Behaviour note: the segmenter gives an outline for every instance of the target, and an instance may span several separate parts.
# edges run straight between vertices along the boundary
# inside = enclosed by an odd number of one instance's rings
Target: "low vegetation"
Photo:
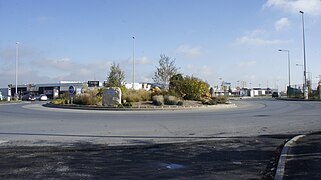
[[[228,102],[228,98],[225,96],[218,96],[216,97],[206,98],[202,99],[202,104],[207,105],[213,105],[222,104],[226,104]]]
[[[145,101],[149,101],[151,100],[151,96],[152,92],[150,91],[142,90],[144,89],[138,90],[137,90],[126,89],[122,90],[122,98],[124,102],[136,102]]]
[[[157,106],[161,106],[164,105],[164,96],[162,95],[156,95],[152,97],[152,103]]]
[[[61,105],[68,104],[72,103],[70,101],[70,97],[68,93],[63,93],[65,94],[60,95],[60,97],[51,101],[52,104]]]
[[[158,68],[155,78],[160,82],[169,82],[169,86],[164,85],[164,89],[162,89],[155,87],[148,91],[142,89],[138,90],[126,89],[122,84],[125,75],[118,65],[114,63],[111,68],[107,81],[104,88],[87,89],[89,87],[83,87],[82,93],[73,97],[73,103],[80,105],[92,105],[101,106],[102,102],[103,90],[107,87],[120,87],[122,94],[122,103],[117,107],[132,107],[134,103],[148,101],[157,106],[168,105],[183,105],[185,100],[199,101],[205,104],[209,105],[224,104],[229,100],[224,96],[212,97],[213,93],[213,88],[210,88],[208,83],[194,76],[184,76],[181,74],[172,74],[177,72],[177,69],[173,67],[174,65],[174,60],[162,54],[160,62],[160,68]],[[59,98],[52,101],[53,104],[71,104],[71,99],[68,93],[66,93]],[[167,69],[169,73],[161,73]],[[167,65],[172,68],[168,69]]]

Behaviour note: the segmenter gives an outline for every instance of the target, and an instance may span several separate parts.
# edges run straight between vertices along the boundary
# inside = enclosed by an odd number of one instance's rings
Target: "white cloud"
[[[179,53],[184,55],[185,56],[193,58],[191,57],[197,57],[201,55],[202,55],[202,53],[201,48],[197,47],[191,47],[188,45],[187,45],[183,44],[185,45],[181,45],[175,50]]]
[[[102,80],[106,79],[109,68],[110,70],[111,61],[91,61],[88,63],[79,63],[68,58],[64,58],[56,60],[49,60],[45,61],[41,64],[42,63],[33,63],[32,71],[40,76],[45,75],[49,77],[45,83],[52,82],[58,82],[62,80],[73,80],[77,81],[96,80]],[[34,82],[37,83],[39,79],[33,79]],[[46,62],[48,62],[46,66]],[[59,63],[60,61],[60,65],[58,65]]]
[[[256,45],[269,45],[285,43],[285,41],[279,40],[270,40],[259,37],[244,36],[242,37],[237,39],[237,43],[241,44]]]
[[[279,20],[275,22],[275,27],[276,31],[281,31],[282,30],[290,25],[289,19],[287,18],[283,18],[279,19]]]
[[[267,1],[263,6],[263,8],[268,8],[273,7],[277,8],[282,9],[285,11],[293,13],[297,13],[300,11],[304,11],[312,15],[321,15],[321,4],[320,0],[267,0]]]
[[[42,64],[48,66],[57,70],[66,70],[71,69],[71,68],[76,66],[77,65],[70,60],[72,59],[66,58],[60,58],[62,59],[58,59],[52,60],[42,61]]]
[[[268,39],[264,36],[268,36],[267,35],[266,31],[265,31],[261,29],[255,29],[257,30],[250,31],[246,33],[247,34],[241,37],[236,39],[236,43],[241,44],[254,45],[259,46],[270,45],[286,43],[286,41],[284,41],[276,39]]]

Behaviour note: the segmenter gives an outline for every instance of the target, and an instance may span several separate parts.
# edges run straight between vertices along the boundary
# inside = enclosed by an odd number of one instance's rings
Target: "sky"
[[[228,82],[237,87],[243,81],[247,87],[266,87],[284,89],[288,83],[288,54],[277,50],[289,50],[290,54],[291,84],[303,84],[303,41],[302,14],[298,11],[304,11],[304,16],[307,71],[313,82],[318,82],[321,71],[321,0],[184,0],[31,0],[0,0],[0,87],[6,87],[10,84],[15,84],[16,51],[18,48],[18,84],[56,83],[65,80],[81,81],[96,80],[104,81],[107,77],[112,63],[119,64],[126,74],[126,82],[132,83],[133,53],[135,61],[135,76],[136,82],[153,82],[153,78],[161,54],[171,57],[182,74],[197,77],[207,82],[212,86],[216,86],[223,81]]]

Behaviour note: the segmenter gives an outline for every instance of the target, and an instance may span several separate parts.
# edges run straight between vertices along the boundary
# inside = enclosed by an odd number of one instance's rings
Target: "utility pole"
[[[15,69],[16,67],[15,72],[15,93],[14,97],[17,98],[18,98],[18,66],[19,50],[19,42],[16,42],[16,55],[15,59],[16,63],[15,61],[16,64]]]
[[[132,76],[133,80],[132,89],[134,89],[135,83],[135,38],[133,35],[132,39],[133,37],[133,56],[132,54],[133,58],[132,56],[133,60],[133,76],[132,74],[133,78]]]
[[[306,68],[307,70],[306,63],[306,56],[305,41],[305,33],[304,18],[304,13],[303,11],[299,11],[302,15],[302,24],[303,40],[303,48],[304,64],[304,98],[307,99],[308,99],[308,93],[307,80],[306,73],[307,75]]]

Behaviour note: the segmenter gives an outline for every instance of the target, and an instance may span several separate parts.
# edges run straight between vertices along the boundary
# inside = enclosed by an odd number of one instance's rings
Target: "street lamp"
[[[19,42],[16,42],[16,56],[15,60],[16,60],[15,79],[15,97],[18,97],[18,86],[17,88],[18,82],[18,63],[19,49]]]
[[[133,82],[132,87],[134,90],[135,78],[135,38],[133,35],[132,39],[133,37],[133,58],[132,56],[133,60],[133,76],[132,79],[133,77]]]
[[[302,24],[303,40],[303,48],[304,64],[304,98],[307,99],[308,99],[308,92],[307,85],[306,70],[306,57],[305,42],[305,35],[304,20],[304,13],[303,11],[299,11],[302,15]]]
[[[289,83],[289,87],[291,87],[291,76],[290,61],[290,51],[288,50],[284,50],[280,49],[277,51],[283,52],[287,52],[288,58],[288,75]]]

